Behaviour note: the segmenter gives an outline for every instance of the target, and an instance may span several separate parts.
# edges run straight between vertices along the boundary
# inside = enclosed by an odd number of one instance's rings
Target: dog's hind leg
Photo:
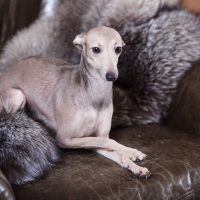
[[[18,110],[23,108],[25,105],[26,100],[24,95],[22,91],[20,89],[16,89],[13,88],[9,89],[0,93],[0,99],[1,97],[0,106],[1,111],[3,110],[8,113],[14,113],[18,111]]]

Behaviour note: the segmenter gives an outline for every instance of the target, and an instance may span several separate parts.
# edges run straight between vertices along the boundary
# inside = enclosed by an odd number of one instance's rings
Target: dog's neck
[[[102,107],[106,106],[112,102],[112,87],[113,83],[105,80],[100,76],[100,74],[97,69],[95,69],[91,66],[89,65],[87,61],[84,57],[85,56],[81,55],[81,60],[79,66],[79,75],[81,86],[82,84],[84,88],[91,101],[91,102],[94,106],[95,107]]]

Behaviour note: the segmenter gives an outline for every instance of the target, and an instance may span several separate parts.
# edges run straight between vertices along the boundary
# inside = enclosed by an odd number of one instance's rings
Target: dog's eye
[[[92,49],[93,53],[97,54],[101,52],[101,49],[98,47],[93,47]]]
[[[118,54],[120,54],[122,51],[122,47],[116,47],[115,49],[115,53]]]

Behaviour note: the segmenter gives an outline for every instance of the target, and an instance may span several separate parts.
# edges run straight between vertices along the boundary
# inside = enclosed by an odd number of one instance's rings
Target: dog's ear
[[[82,51],[83,48],[85,44],[86,33],[82,33],[78,35],[77,35],[73,41],[73,43],[78,49]]]
[[[122,46],[125,46],[126,44],[122,39]]]

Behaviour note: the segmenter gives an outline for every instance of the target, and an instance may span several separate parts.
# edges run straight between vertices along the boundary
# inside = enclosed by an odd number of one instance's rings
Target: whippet
[[[96,27],[87,32],[76,36],[73,42],[76,47],[81,51],[81,60],[79,65],[74,66],[70,66],[62,60],[53,58],[31,57],[21,61],[10,67],[0,78],[0,86],[1,108],[8,112],[15,112],[24,107],[26,103],[30,106],[40,120],[41,119],[48,126],[56,130],[56,138],[60,146],[64,148],[89,148],[94,149],[100,154],[114,161],[123,167],[127,168],[135,174],[141,177],[148,177],[150,173],[147,168],[141,167],[135,164],[134,161],[144,159],[146,155],[135,149],[124,146],[109,138],[109,134],[111,127],[111,120],[113,112],[112,93],[112,88],[113,82],[118,78],[118,70],[117,68],[118,58],[121,53],[124,43],[118,32],[111,28],[105,27]]]

